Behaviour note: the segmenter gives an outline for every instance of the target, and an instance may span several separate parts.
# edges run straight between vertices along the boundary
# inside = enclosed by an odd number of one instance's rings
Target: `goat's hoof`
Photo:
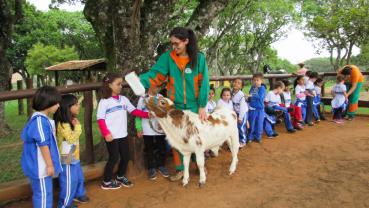
[[[188,183],[182,183],[182,185],[185,189],[187,187]]]
[[[199,188],[203,188],[205,186],[205,182],[199,182]]]
[[[230,171],[229,174],[230,176],[234,174],[235,171]]]

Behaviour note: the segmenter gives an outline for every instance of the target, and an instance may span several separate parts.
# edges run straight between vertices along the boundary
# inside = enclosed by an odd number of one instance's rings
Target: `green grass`
[[[12,130],[12,133],[0,139],[0,170],[0,183],[5,182],[23,178],[23,173],[20,166],[20,160],[22,149],[22,141],[20,137],[21,132],[23,128],[27,121],[27,115],[18,115],[18,101],[9,101],[5,103],[5,120]],[[98,128],[96,120],[96,111],[94,111],[92,118],[92,124],[94,143],[95,145],[99,142],[101,137]],[[85,135],[83,131],[80,139],[80,143],[81,153],[85,148]],[[84,127],[84,109],[82,106],[78,118]]]

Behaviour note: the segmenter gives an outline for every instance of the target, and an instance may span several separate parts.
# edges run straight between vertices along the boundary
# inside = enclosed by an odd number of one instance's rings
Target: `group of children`
[[[254,74],[252,78],[252,85],[247,99],[242,90],[243,84],[241,79],[234,80],[232,89],[226,87],[222,89],[220,98],[216,103],[214,99],[215,95],[215,89],[210,90],[208,103],[206,107],[207,112],[210,113],[218,106],[222,106],[235,111],[238,117],[239,140],[241,148],[252,141],[261,142],[263,132],[265,132],[268,138],[273,138],[279,136],[274,127],[276,123],[280,122],[280,118],[283,118],[287,132],[294,133],[298,130],[302,130],[304,125],[314,126],[313,118],[317,122],[325,119],[320,107],[321,101],[321,95],[323,80],[319,78],[317,72],[306,71],[305,75],[300,75],[296,77],[293,88],[296,100],[292,103],[291,84],[288,80],[277,81],[268,93],[267,88],[263,81],[263,75],[259,73]],[[341,75],[337,75],[337,83],[332,90],[333,99],[332,103],[333,121],[337,123],[343,123],[342,116],[345,110],[347,100],[346,89],[344,82],[344,77]]]
[[[75,207],[73,201],[84,203],[89,202],[84,186],[84,178],[80,162],[79,140],[82,130],[81,125],[77,118],[79,111],[79,105],[77,97],[71,94],[61,96],[55,87],[44,86],[37,90],[33,98],[33,108],[36,112],[32,116],[23,130],[21,136],[24,143],[21,161],[21,165],[25,175],[29,178],[33,194],[33,207],[40,207],[44,208],[53,206],[53,177],[58,177],[60,189],[59,198],[57,205],[58,208]],[[54,114],[54,121],[49,118],[50,114]]]
[[[84,203],[89,201],[84,186],[84,179],[80,161],[79,138],[82,131],[81,125],[77,118],[79,111],[79,103],[77,97],[71,94],[61,96],[55,87],[44,86],[37,90],[33,98],[33,108],[36,112],[32,116],[23,130],[21,137],[24,142],[21,163],[23,171],[30,181],[33,193],[33,207],[53,207],[53,177],[58,177],[60,189],[57,207],[76,207],[73,201]],[[223,106],[235,111],[238,117],[238,125],[241,148],[251,141],[261,142],[263,130],[270,139],[278,136],[273,127],[282,115],[288,132],[293,133],[297,130],[302,130],[304,124],[313,125],[312,120],[313,116],[318,121],[324,118],[320,110],[320,94],[323,81],[317,77],[317,73],[312,72],[304,76],[297,76],[294,88],[296,100],[293,104],[290,88],[291,84],[288,80],[279,81],[274,85],[272,90],[267,93],[262,74],[257,73],[253,75],[251,88],[247,99],[242,90],[243,86],[242,80],[238,79],[234,80],[232,90],[228,88],[223,88],[219,102],[214,102],[215,90],[211,88],[206,108],[209,114],[218,106]],[[121,95],[122,85],[123,80],[119,74],[109,74],[104,77],[101,92],[101,99],[98,105],[97,114],[97,120],[100,131],[105,140],[109,157],[104,169],[103,180],[101,184],[101,189],[118,189],[123,186],[132,188],[133,184],[126,176],[127,165],[129,160],[129,148],[127,126],[127,112],[136,117],[136,126],[139,138],[144,137],[145,155],[150,179],[155,180],[158,171],[163,177],[169,177],[169,173],[165,166],[167,147],[164,134],[155,119],[150,119],[144,104],[144,98],[140,98],[137,108],[133,106],[129,99]],[[342,112],[344,112],[347,100],[346,89],[343,84],[344,78],[338,74],[337,82],[332,91],[334,98],[332,102],[335,122],[342,123]],[[116,176],[113,171],[118,160],[119,164]],[[149,91],[152,96],[163,96],[155,93]],[[49,118],[50,114],[54,114],[54,121]]]

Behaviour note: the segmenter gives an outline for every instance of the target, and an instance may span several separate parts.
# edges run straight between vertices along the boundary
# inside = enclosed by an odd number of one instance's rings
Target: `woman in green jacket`
[[[198,113],[201,120],[206,120],[207,115],[206,114],[205,107],[207,103],[209,88],[210,88],[209,84],[208,69],[204,55],[198,51],[197,40],[193,30],[181,27],[176,27],[170,33],[170,41],[173,49],[172,51],[168,51],[161,55],[157,62],[148,72],[141,75],[140,80],[146,89],[160,87],[166,80],[167,95],[175,104],[176,109],[187,110]],[[169,178],[173,181],[180,180],[183,176],[183,172],[184,168],[183,163],[183,157],[178,151],[174,150],[173,152],[174,162],[176,165],[176,175]]]

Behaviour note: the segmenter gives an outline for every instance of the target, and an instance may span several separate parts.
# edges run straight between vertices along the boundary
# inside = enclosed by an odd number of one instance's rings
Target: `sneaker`
[[[90,200],[88,196],[82,196],[80,197],[74,198],[73,201],[84,204],[89,202]]]
[[[121,177],[117,176],[116,181],[122,186],[129,188],[133,186],[133,183],[130,181],[124,176]]]
[[[240,143],[239,148],[241,149],[246,146],[246,143]]]
[[[183,171],[177,171],[175,175],[169,177],[169,180],[173,182],[181,180],[183,177]]]
[[[170,176],[170,175],[168,171],[164,166],[160,166],[158,169],[159,173],[164,177],[166,178]]]
[[[308,123],[308,126],[314,126],[314,124],[315,123],[312,122]]]
[[[300,126],[297,126],[293,129],[299,130],[303,130],[304,129]]]
[[[121,188],[120,184],[115,180],[113,180],[109,182],[104,182],[104,180],[101,184],[101,188],[105,190],[113,190]]]
[[[271,139],[272,139],[277,137],[278,135],[278,133],[274,133],[271,135],[267,137]]]
[[[294,129],[290,129],[289,128],[288,133],[295,133],[297,131]]]
[[[322,120],[318,119],[317,118],[316,122],[320,122]]]
[[[156,169],[152,168],[151,167],[148,171],[148,176],[149,180],[155,180],[157,178],[157,174]]]

